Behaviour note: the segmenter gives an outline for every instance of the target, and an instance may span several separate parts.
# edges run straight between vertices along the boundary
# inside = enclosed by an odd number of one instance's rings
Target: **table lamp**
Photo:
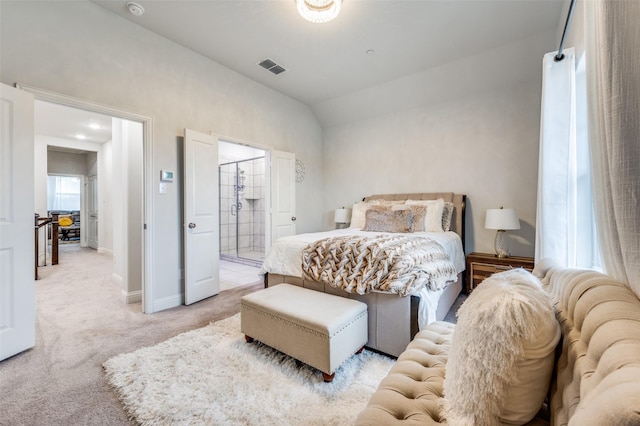
[[[335,223],[337,228],[345,228],[350,221],[351,215],[351,209],[342,207],[342,208],[335,209],[334,218]]]
[[[496,256],[500,258],[507,257],[509,256],[508,247],[508,242],[505,236],[505,231],[520,229],[520,225],[517,213],[515,209],[506,209],[501,207],[498,209],[487,209],[486,214],[485,228],[497,230],[494,245]]]

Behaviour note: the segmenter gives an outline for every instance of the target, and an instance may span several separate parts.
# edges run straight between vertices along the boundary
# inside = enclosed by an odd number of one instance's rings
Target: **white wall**
[[[532,256],[534,252],[542,57],[556,43],[555,34],[542,34],[402,79],[334,100],[330,104],[344,113],[341,119],[324,111],[324,119],[336,124],[325,129],[324,142],[325,185],[323,228],[333,228],[332,213],[336,207],[347,206],[365,196],[380,193],[451,191],[467,194],[466,251],[493,252],[494,231],[483,229],[486,208],[508,207],[518,209],[522,230],[509,232],[511,253],[517,255]],[[352,120],[344,123],[344,114]],[[397,112],[386,111],[391,105]]]
[[[112,145],[112,141],[108,141],[103,144],[101,154],[98,158],[98,186],[99,208],[98,214],[99,219],[98,230],[99,245],[98,250],[101,253],[113,254],[113,235],[114,229],[113,222],[112,185],[113,174]]]
[[[180,271],[182,266],[181,207],[182,139],[184,128],[226,136],[233,140],[250,141],[279,150],[293,152],[307,164],[306,180],[297,185],[297,227],[300,232],[317,230],[322,220],[322,130],[308,107],[119,17],[89,2],[52,1],[48,2],[0,2],[0,56],[2,60],[1,81],[10,85],[19,82],[153,117],[153,176],[159,177],[160,169],[175,170],[177,178],[167,194],[153,193],[153,254],[152,277],[155,309],[162,309],[180,304],[182,289]]]

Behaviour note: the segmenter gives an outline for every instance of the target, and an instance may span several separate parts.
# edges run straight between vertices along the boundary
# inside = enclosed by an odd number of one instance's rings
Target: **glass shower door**
[[[237,260],[242,259],[244,263],[251,263],[259,266],[264,258],[264,218],[265,214],[264,201],[264,157],[250,159],[222,164],[219,166],[220,180],[220,240],[221,256],[228,260]]]
[[[226,256],[237,257],[237,249],[236,240],[237,230],[236,215],[234,211],[232,214],[232,207],[236,202],[236,198],[234,192],[234,185],[233,181],[236,170],[236,163],[221,164],[219,167],[219,183],[220,189],[219,193],[220,201],[220,252],[222,256]]]

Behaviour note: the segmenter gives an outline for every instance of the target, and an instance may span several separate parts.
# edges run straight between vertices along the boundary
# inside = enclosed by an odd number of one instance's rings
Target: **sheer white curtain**
[[[593,1],[585,3],[585,22],[589,119],[589,132],[597,226],[603,264],[606,273],[621,281],[628,283],[632,290],[640,297],[640,58],[639,54],[640,38],[640,1]]]
[[[575,55],[574,48],[564,50],[565,59],[558,61],[554,61],[557,52],[546,53],[543,60],[543,78],[538,183],[535,254],[536,261],[546,257],[551,257],[561,264],[567,266],[575,266],[575,247],[576,183],[576,154]]]
[[[550,257],[565,267],[599,268],[600,264],[593,209],[588,140],[585,72],[584,61],[577,59],[573,47],[563,50],[564,59],[555,62],[556,51],[545,54],[543,61],[543,79],[539,165],[535,260]]]
[[[47,190],[48,202],[48,210],[58,210],[69,211],[80,210],[81,200],[81,180],[79,177],[67,176],[48,176],[48,186]]]

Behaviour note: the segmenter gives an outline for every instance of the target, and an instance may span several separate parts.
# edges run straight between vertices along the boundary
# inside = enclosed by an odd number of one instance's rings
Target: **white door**
[[[86,229],[87,235],[87,245],[92,248],[97,250],[99,242],[98,233],[98,184],[97,175],[88,176],[87,187],[87,225]]]
[[[295,218],[295,154],[286,152],[276,151],[271,151],[270,157],[271,215],[271,243],[281,237],[296,234]]]
[[[185,264],[185,304],[188,305],[219,293],[219,215],[218,184],[218,141],[217,137],[185,129],[184,148],[184,229]]]
[[[34,250],[34,135],[33,131],[34,103],[33,95],[3,84],[0,87],[0,257],[0,361],[34,346],[35,342],[35,304],[34,281],[35,255]]]

